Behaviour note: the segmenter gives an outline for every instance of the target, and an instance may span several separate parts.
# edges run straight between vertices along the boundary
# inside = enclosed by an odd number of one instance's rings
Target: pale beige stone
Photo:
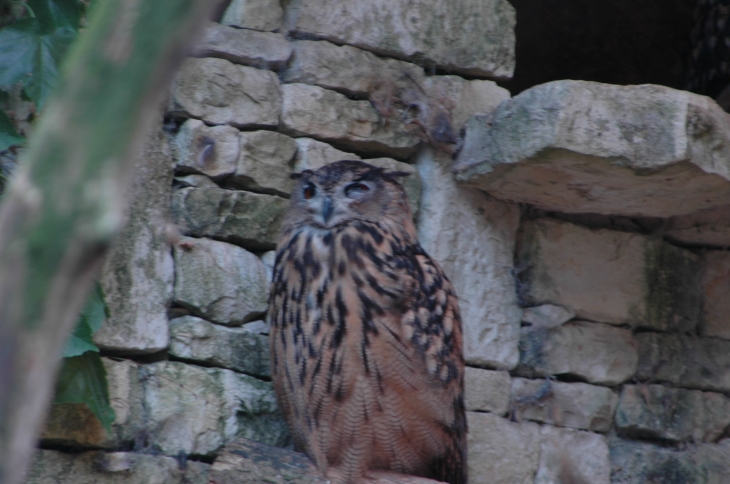
[[[569,375],[584,379],[588,382],[605,385],[617,385],[634,376],[639,358],[636,341],[629,330],[613,327],[605,324],[580,321],[575,321],[547,330],[542,329],[532,330],[524,328],[520,342],[520,372],[532,376]]]
[[[495,371],[469,367],[466,367],[464,376],[465,380],[465,403],[467,411],[488,411],[500,415],[506,414],[509,405],[510,393],[510,376],[508,372],[504,371]]]
[[[504,369],[515,368],[519,358],[518,351],[521,311],[518,305],[512,273],[515,240],[519,219],[519,207],[490,198],[482,192],[457,186],[450,172],[450,156],[426,148],[419,153],[416,163],[423,185],[422,201],[418,221],[419,239],[424,249],[439,262],[454,285],[459,301],[464,331],[464,355],[468,364]]]
[[[455,133],[459,131],[471,117],[477,114],[485,114],[494,111],[500,103],[510,98],[510,92],[491,81],[477,80],[470,81],[453,75],[445,76],[429,76],[424,83],[424,88],[428,94],[429,99],[432,106],[441,108],[450,113],[452,126]]]
[[[211,22],[206,27],[202,39],[196,44],[194,54],[199,57],[215,57],[225,59],[236,64],[241,64],[265,69],[278,70],[284,66],[292,55],[292,46],[281,34],[269,32],[260,32],[253,30],[234,28]]]
[[[608,444],[605,437],[594,433],[553,427],[546,424],[540,428],[541,441],[540,462],[534,484],[576,483],[607,484],[611,483],[611,467]]]
[[[472,120],[468,125],[464,145],[454,166],[458,181],[478,187],[497,197],[554,211],[664,217],[690,213],[701,209],[730,204],[730,116],[709,98],[660,86],[616,86],[584,81],[563,80],[536,86],[505,102],[490,116]]]
[[[236,27],[264,31],[272,31],[280,28],[283,17],[283,11],[280,0],[232,0],[226,10],[221,20],[221,24]]]
[[[614,414],[619,398],[611,389],[579,382],[571,383],[552,381],[548,379],[533,380],[521,378],[513,378],[511,384],[511,394],[510,409],[518,419],[524,419],[558,426],[604,433],[610,430]]]
[[[339,150],[326,143],[309,138],[304,137],[295,139],[298,149],[294,160],[293,171],[298,173],[307,169],[311,170],[315,170],[325,165],[336,161],[345,160],[362,160],[359,156],[355,154]]]
[[[173,114],[201,119],[209,124],[229,124],[237,127],[278,126],[281,111],[282,101],[278,78],[274,72],[234,64],[224,59],[208,58],[197,59],[191,58],[184,61],[173,82],[168,110]]]
[[[703,312],[701,326],[702,335],[726,339],[730,339],[730,252],[724,251],[711,251],[703,254],[703,278],[702,282],[703,294]]]
[[[538,425],[530,422],[514,423],[490,413],[466,412],[469,429],[468,438],[468,455],[469,481],[477,483],[504,484],[533,484],[538,467],[540,455],[540,431]]]
[[[262,317],[268,306],[268,288],[266,270],[260,259],[246,250],[231,244],[203,238],[197,239],[185,237],[174,249],[175,272],[174,301],[206,319],[225,325],[236,326]]]
[[[345,95],[315,86],[297,83],[282,85],[283,105],[281,120],[281,129],[284,133],[298,137],[310,137],[333,143],[343,148],[379,155],[405,158],[414,151],[419,142],[419,138],[407,130],[402,121],[396,117],[390,118],[387,123],[383,122],[374,107],[367,101],[359,101],[348,99]]]
[[[231,175],[235,172],[240,150],[239,130],[228,125],[208,126],[198,119],[188,119],[180,128],[175,138],[176,155],[176,168],[179,172],[188,173],[200,173],[218,179]]]
[[[102,349],[130,353],[152,353],[160,351],[167,347],[169,340],[167,309],[171,300],[174,271],[167,228],[170,220],[170,202],[173,173],[172,151],[161,129],[154,131],[146,143],[135,164],[134,180],[129,194],[130,204],[126,214],[127,222],[107,255],[102,268],[100,279],[109,316],[101,327],[94,335],[94,343]]]
[[[697,324],[701,308],[700,262],[697,256],[688,251],[639,234],[600,229],[592,230],[569,223],[550,219],[539,219],[522,224],[518,244],[517,257],[521,266],[528,268],[520,274],[523,296],[528,304],[556,304],[573,310],[579,318],[615,324],[625,324],[656,330],[693,331]]]
[[[523,311],[522,322],[530,324],[531,328],[545,328],[547,329],[558,326],[574,318],[576,313],[571,309],[551,304],[543,304],[543,305],[526,308]]]
[[[288,196],[295,183],[290,177],[291,165],[297,149],[297,145],[294,139],[279,133],[261,130],[263,131],[241,132],[239,137],[240,143],[240,149],[235,172],[230,181],[231,185],[245,189],[284,196]]]
[[[456,0],[443,4],[420,0],[404,2],[341,0],[298,0],[289,3],[285,15],[285,25],[293,33],[304,34],[355,46],[390,56],[416,60],[439,68],[470,75],[503,78],[511,78],[514,68],[514,41],[515,10],[506,0]]]
[[[422,68],[414,64],[392,59],[378,57],[371,53],[348,45],[338,46],[326,41],[317,41],[301,40],[293,43],[294,53],[291,61],[282,75],[283,82],[310,84],[338,91],[348,95],[367,96],[380,89],[391,89],[394,97],[399,89],[417,89],[426,79]]]

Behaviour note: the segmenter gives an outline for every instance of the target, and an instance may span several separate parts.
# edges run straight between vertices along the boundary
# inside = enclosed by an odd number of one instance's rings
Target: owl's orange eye
[[[316,189],[314,185],[310,183],[310,184],[306,185],[304,189],[303,194],[304,198],[308,200],[312,198],[316,193]]]
[[[345,188],[345,192],[348,197],[353,198],[360,196],[369,191],[370,191],[370,187],[363,183],[352,183]]]

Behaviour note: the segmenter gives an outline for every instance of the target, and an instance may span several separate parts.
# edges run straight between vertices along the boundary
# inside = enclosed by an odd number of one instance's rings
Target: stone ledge
[[[283,17],[283,11],[280,0],[232,0],[225,12],[221,20],[221,24],[239,28],[263,31],[271,31],[280,29]]]
[[[730,203],[730,116],[709,98],[655,85],[616,86],[592,82],[563,80],[536,86],[501,104],[492,116],[472,119],[468,125],[463,148],[454,164],[457,180],[481,188],[496,197],[561,212],[615,214],[631,216],[670,217]]]
[[[258,32],[254,30],[232,28],[221,24],[210,22],[205,29],[202,39],[195,45],[194,56],[199,57],[214,57],[224,59],[234,63],[276,71],[281,69],[291,57],[293,49],[291,44],[281,34],[269,32]]]

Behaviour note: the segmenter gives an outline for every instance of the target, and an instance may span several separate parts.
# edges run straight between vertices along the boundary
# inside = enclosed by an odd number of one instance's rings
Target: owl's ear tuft
[[[385,172],[384,175],[388,177],[394,178],[401,177],[406,177],[411,175],[411,173],[399,171],[395,171],[391,172]]]
[[[290,175],[290,179],[295,180],[299,179],[303,176],[308,176],[313,174],[314,172],[311,170],[305,170],[299,173],[293,173]]]

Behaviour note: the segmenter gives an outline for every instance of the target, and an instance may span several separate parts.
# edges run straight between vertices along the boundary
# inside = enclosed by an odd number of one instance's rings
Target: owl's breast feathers
[[[442,480],[453,484],[466,482],[466,423],[464,415],[462,333],[457,299],[451,284],[439,266],[419,245],[412,227],[398,227],[390,222],[356,222],[326,230],[305,225],[288,227],[280,242],[274,272],[269,312],[272,343],[272,371],[275,388],[298,448],[307,452],[324,472],[328,466],[341,466],[352,481],[368,469],[387,469]]]

